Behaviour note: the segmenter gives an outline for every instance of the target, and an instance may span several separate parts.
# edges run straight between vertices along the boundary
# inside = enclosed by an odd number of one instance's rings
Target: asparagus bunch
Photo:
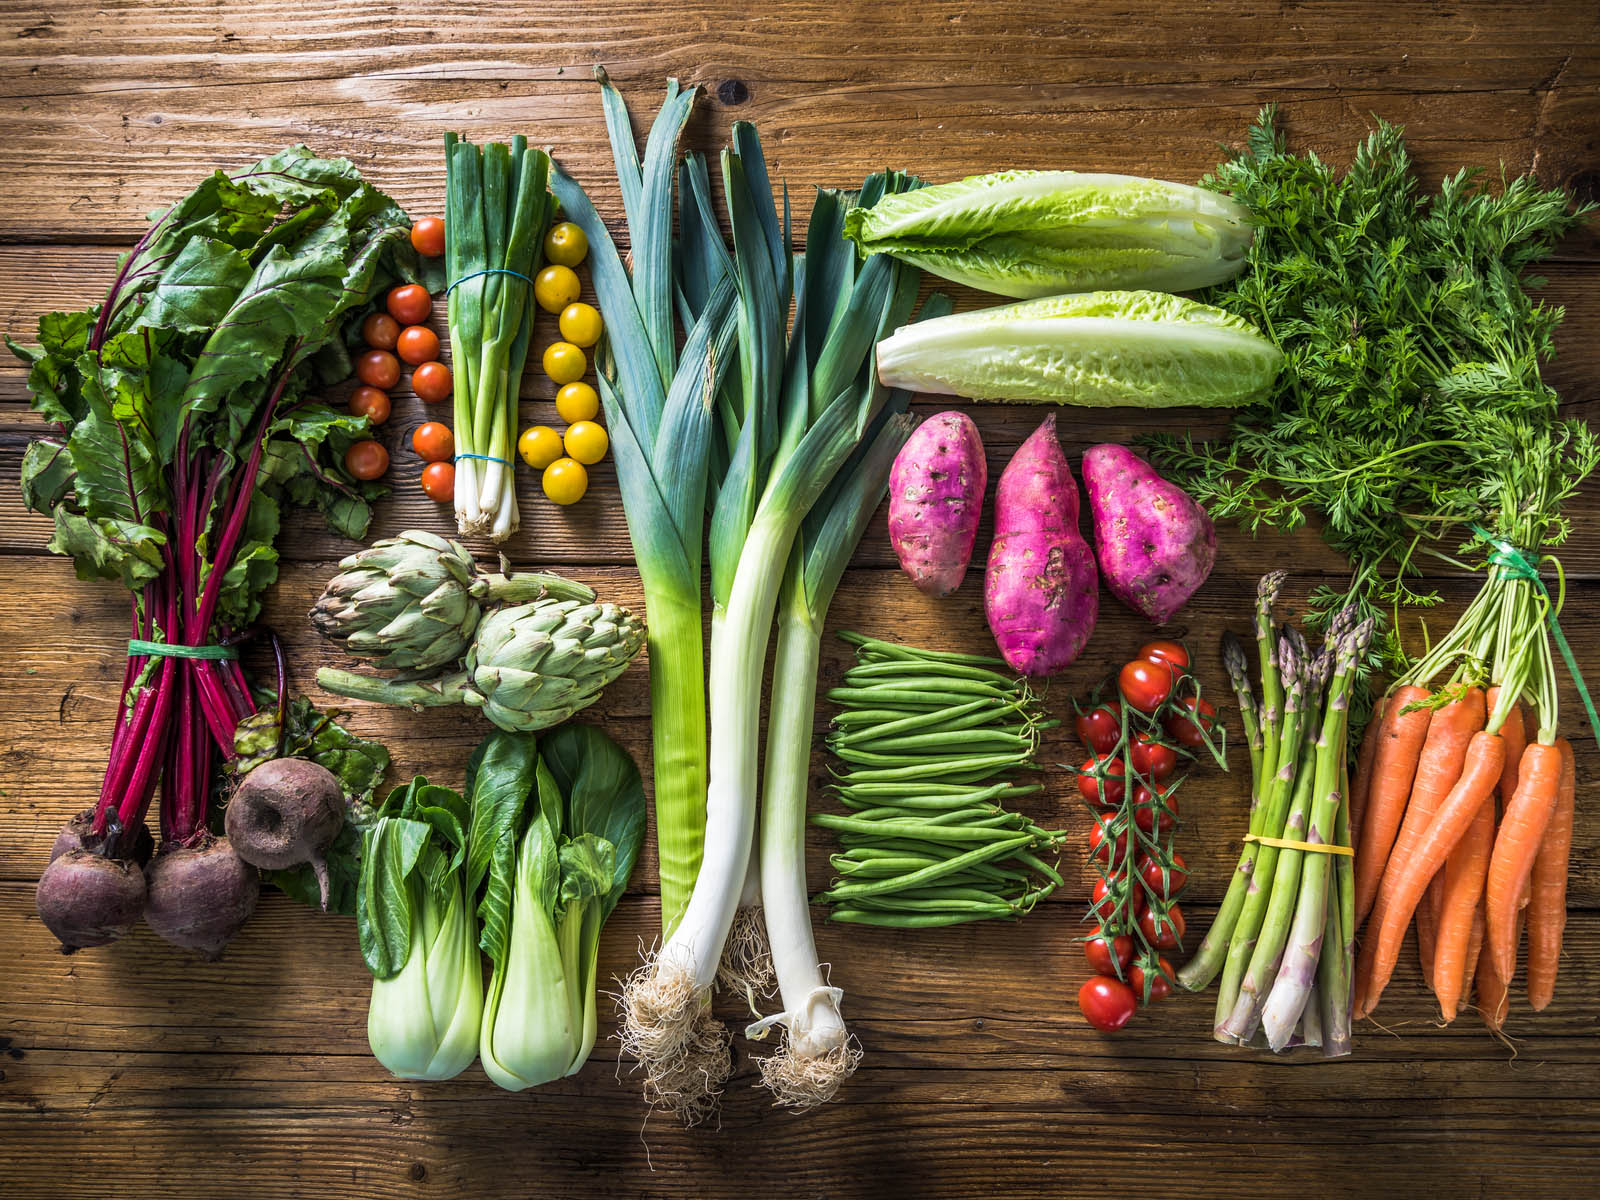
[[[1354,606],[1336,615],[1316,653],[1295,627],[1275,628],[1272,612],[1286,574],[1274,571],[1259,582],[1254,623],[1261,682],[1259,698],[1251,691],[1245,645],[1231,633],[1224,636],[1223,659],[1240,706],[1254,773],[1249,833],[1217,918],[1194,957],[1178,974],[1180,984],[1198,992],[1221,974],[1214,1029],[1218,1041],[1243,1045],[1261,1037],[1274,1052],[1300,1045],[1319,1046],[1329,1058],[1349,1053],[1354,949],[1353,858],[1303,847],[1350,845],[1346,774],[1349,692],[1373,630],[1371,621],[1358,621]]]

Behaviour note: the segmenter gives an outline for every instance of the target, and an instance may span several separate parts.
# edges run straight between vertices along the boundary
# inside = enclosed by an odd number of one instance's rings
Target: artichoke
[[[458,664],[469,646],[486,604],[496,601],[535,600],[550,596],[569,601],[592,601],[593,590],[558,576],[538,574],[512,576],[479,574],[468,551],[459,543],[425,531],[409,530],[340,561],[341,572],[331,579],[309,614],[312,625],[326,637],[342,643],[347,652],[378,667],[422,678]]]
[[[644,626],[628,609],[614,604],[548,598],[497,610],[482,618],[468,652],[464,670],[429,680],[402,681],[325,668],[317,673],[318,685],[334,694],[417,709],[457,704],[480,707],[489,721],[508,731],[534,731],[558,724],[595,701],[601,690],[616,678],[644,646]]]
[[[619,675],[644,646],[644,627],[629,610],[613,604],[544,601],[501,609],[484,618],[466,659],[466,670],[470,684],[464,695],[465,703],[483,708],[485,716],[503,730],[532,731],[555,725],[594,702],[601,690]]]

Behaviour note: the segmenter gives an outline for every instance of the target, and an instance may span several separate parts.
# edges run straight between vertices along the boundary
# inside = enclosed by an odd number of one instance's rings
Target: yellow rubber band
[[[1307,842],[1246,833],[1242,840],[1282,849],[1293,849],[1305,851],[1354,857],[1354,851],[1351,847],[1333,844]]]

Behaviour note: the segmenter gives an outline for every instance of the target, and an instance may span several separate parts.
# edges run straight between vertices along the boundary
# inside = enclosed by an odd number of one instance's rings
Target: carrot
[[[1561,769],[1556,807],[1542,840],[1532,869],[1530,898],[1527,910],[1528,937],[1527,984],[1529,1003],[1535,1011],[1542,1011],[1552,1001],[1567,914],[1566,903],[1568,867],[1573,831],[1575,803],[1575,762],[1571,744],[1563,737],[1555,743],[1561,755]]]
[[[1461,997],[1466,994],[1481,949],[1482,927],[1481,903],[1495,829],[1494,804],[1486,799],[1479,807],[1467,831],[1447,860],[1443,874],[1444,912],[1435,961],[1434,985],[1446,1023],[1456,1018]],[[1476,946],[1473,941],[1474,932],[1479,940]]]
[[[1417,906],[1414,923],[1416,932],[1419,961],[1424,979],[1431,988],[1435,969],[1437,946],[1437,933],[1430,910],[1426,904]]]
[[[1512,701],[1507,716],[1499,732],[1506,743],[1506,760],[1499,791],[1500,802],[1503,806],[1509,802],[1515,791],[1521,757],[1529,739],[1524,726],[1523,710],[1519,701]],[[1490,714],[1495,711],[1499,698],[1500,689],[1497,685],[1489,689],[1485,700]]]
[[[1379,905],[1385,913],[1376,937],[1369,936],[1364,955],[1370,947],[1374,961],[1361,975],[1366,981],[1365,1011],[1374,1008],[1396,965],[1407,925],[1433,880],[1486,804],[1490,805],[1502,773],[1505,748],[1500,736],[1480,729],[1471,735],[1459,776],[1429,822],[1425,833],[1416,841],[1413,851],[1402,854],[1398,846],[1380,887]],[[1421,765],[1412,803],[1415,808],[1417,788],[1424,784]],[[1453,973],[1460,973],[1458,962],[1447,967]],[[1462,720],[1475,715],[1469,707]],[[1439,932],[1430,915],[1429,925]]]
[[[1434,714],[1427,707],[1405,712],[1407,706],[1429,700],[1432,694],[1423,688],[1405,685],[1388,698],[1380,724],[1370,783],[1367,787],[1363,822],[1355,862],[1356,924],[1358,929],[1370,912],[1411,791],[1419,756]]]
[[[1426,908],[1429,914],[1429,919],[1435,931],[1436,939],[1438,934],[1442,929],[1444,901],[1444,871],[1441,866],[1430,881],[1419,904],[1419,910]],[[1438,992],[1432,978],[1432,972],[1428,971],[1427,978],[1431,990]]]
[[[1352,779],[1348,804],[1349,825],[1353,846],[1359,844],[1367,802],[1372,786],[1372,775],[1388,698],[1380,697],[1375,706],[1359,750],[1354,778]]]
[[[1517,789],[1506,809],[1493,847],[1486,884],[1486,940],[1500,978],[1508,982],[1514,974],[1516,947],[1516,921],[1523,889],[1529,884],[1534,861],[1559,799],[1563,754],[1557,746],[1535,742],[1526,748],[1521,765]]]
[[[1509,1008],[1509,981],[1500,975],[1492,949],[1486,936],[1482,945],[1476,975],[1476,995],[1479,1011],[1487,1027],[1495,1034],[1502,1030]]]

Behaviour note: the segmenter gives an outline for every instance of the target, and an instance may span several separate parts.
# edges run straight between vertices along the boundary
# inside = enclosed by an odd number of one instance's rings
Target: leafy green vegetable
[[[1182,292],[1226,280],[1241,270],[1250,236],[1247,208],[1200,188],[1133,176],[1062,171],[1006,171],[895,194],[875,206],[855,208],[846,218],[844,233],[866,254],[887,253],[939,276],[994,293],[1024,299],[1070,292],[1143,288]]]
[[[1238,414],[1226,442],[1199,444],[1186,437],[1159,438],[1158,454],[1214,516],[1236,516],[1253,534],[1320,521],[1327,542],[1352,562],[1350,586],[1322,588],[1312,601],[1323,618],[1355,599],[1373,609],[1436,603],[1436,594],[1418,582],[1423,557],[1448,561],[1486,549],[1469,525],[1477,523],[1529,550],[1561,542],[1570,529],[1559,508],[1600,459],[1594,437],[1582,423],[1557,419],[1558,396],[1539,377],[1563,312],[1532,297],[1543,280],[1524,276],[1592,206],[1573,207],[1564,191],[1543,189],[1530,177],[1506,178],[1491,192],[1481,171],[1462,169],[1431,194],[1418,189],[1400,127],[1381,122],[1343,175],[1313,154],[1291,154],[1268,106],[1250,130],[1247,146],[1204,182],[1248,205],[1259,224],[1245,273],[1207,295],[1210,302],[1263,328],[1284,351],[1287,363],[1275,386]],[[1385,655],[1396,663],[1402,654],[1392,628]]]
[[[1234,406],[1252,402],[1268,392],[1283,357],[1249,322],[1212,307],[1172,295],[1143,291],[1109,291],[1052,297],[928,320],[901,327],[877,347],[878,376],[883,384],[912,391],[963,395],[976,399],[1059,402],[1104,407]]]

